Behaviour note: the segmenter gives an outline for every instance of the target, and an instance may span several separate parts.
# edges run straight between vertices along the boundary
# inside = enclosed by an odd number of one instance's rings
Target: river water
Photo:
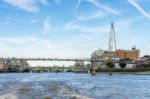
[[[150,99],[150,76],[148,75],[141,75],[121,74],[115,74],[111,76],[107,74],[98,74],[94,76],[92,76],[89,74],[84,74],[64,73],[31,73],[33,74],[25,73],[15,73],[11,74],[7,73],[9,74],[0,74],[0,99]]]

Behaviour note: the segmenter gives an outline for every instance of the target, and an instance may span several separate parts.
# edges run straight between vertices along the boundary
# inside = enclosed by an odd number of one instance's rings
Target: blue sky
[[[91,53],[95,50],[99,48],[106,50],[108,49],[108,41],[109,37],[110,25],[111,21],[113,21],[115,25],[116,36],[117,44],[117,49],[131,49],[133,45],[142,50],[141,51],[141,56],[146,54],[150,54],[150,41],[149,37],[150,29],[149,30],[150,22],[150,9],[149,11],[150,4],[150,0],[0,0],[0,47],[1,47],[0,52],[1,57],[37,57],[47,57],[70,58],[79,58],[90,57]]]

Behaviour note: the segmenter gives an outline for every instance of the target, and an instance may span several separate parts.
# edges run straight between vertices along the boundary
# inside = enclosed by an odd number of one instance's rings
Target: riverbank
[[[109,73],[114,74],[131,74],[146,75],[150,75],[150,68],[146,68],[140,69],[139,68],[131,69],[118,68],[115,68],[111,69],[100,69],[96,70],[96,74],[111,74]],[[16,72],[2,71],[4,72],[0,72],[0,73],[4,74],[2,73],[68,73],[66,72]],[[75,71],[77,72],[72,71],[70,72],[77,74],[85,74],[89,73],[90,75],[90,72],[82,70],[83,71]]]
[[[95,74],[111,74],[109,73],[114,74],[129,74],[142,75],[150,75],[150,71],[146,71],[148,72],[98,72]]]
[[[132,74],[145,75],[150,75],[150,69],[149,68],[139,69],[140,68],[136,69],[138,68],[134,69],[127,69],[119,68],[117,69],[100,69],[96,70],[96,74]],[[81,72],[76,72],[74,73],[81,74],[90,73],[86,71],[86,73],[84,70],[84,72],[79,71]]]

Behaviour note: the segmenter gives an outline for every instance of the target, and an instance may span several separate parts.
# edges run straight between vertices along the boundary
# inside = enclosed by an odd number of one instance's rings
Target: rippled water
[[[150,99],[150,76],[148,75],[139,75],[119,74],[115,74],[111,76],[108,76],[108,74],[97,74],[96,76],[92,76],[88,74],[83,74],[63,73],[34,73],[30,74],[26,73],[15,73],[13,74],[0,74],[0,99]]]

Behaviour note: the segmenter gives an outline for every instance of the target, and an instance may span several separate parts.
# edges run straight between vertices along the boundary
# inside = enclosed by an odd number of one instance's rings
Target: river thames
[[[33,74],[25,73],[15,73],[11,74],[7,73],[9,74],[0,74],[0,99],[150,99],[150,76],[148,75],[142,75],[122,74],[115,74],[111,76],[107,74],[98,74],[94,76],[92,76],[89,74],[84,74],[64,73],[31,73]]]

